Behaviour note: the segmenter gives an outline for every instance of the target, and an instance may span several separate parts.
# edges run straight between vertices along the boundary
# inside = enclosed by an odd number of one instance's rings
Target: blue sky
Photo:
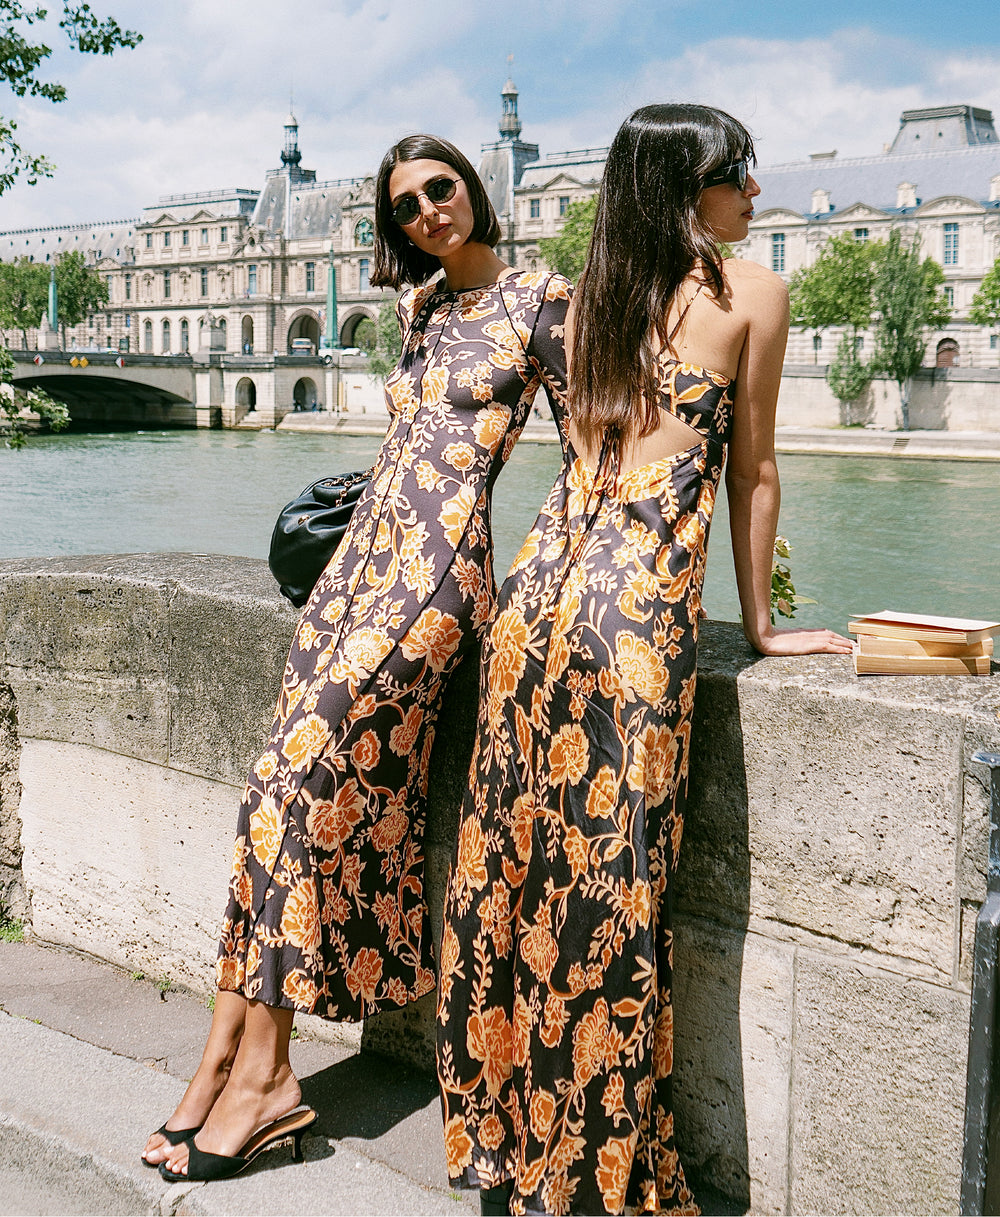
[[[427,130],[449,136],[475,158],[482,141],[495,138],[500,89],[512,54],[525,137],[548,151],[606,144],[631,108],[653,100],[696,100],[722,106],[745,121],[757,137],[761,162],[776,163],[835,148],[841,156],[875,154],[893,137],[903,108],[968,102],[1000,112],[1000,33],[995,0],[967,0],[949,7],[923,0],[885,0],[877,7],[848,0],[833,5],[677,0],[246,0],[93,0],[94,7],[145,33],[141,48],[102,60],[56,51],[50,73],[68,87],[69,99],[60,105],[0,95],[0,113],[16,117],[25,146],[48,155],[59,166],[55,179],[33,188],[19,186],[0,200],[0,229],[135,216],[160,195],[258,183],[277,162],[292,89],[305,165],[329,179],[372,171],[385,148],[406,131]]]

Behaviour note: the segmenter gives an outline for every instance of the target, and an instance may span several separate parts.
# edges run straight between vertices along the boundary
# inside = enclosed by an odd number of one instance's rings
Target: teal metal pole
[[[50,278],[48,292],[48,315],[49,327],[56,334],[58,327],[58,296],[55,275],[55,266],[50,267]]]
[[[339,330],[337,308],[336,273],[332,248],[329,254],[327,285],[326,320],[324,339],[324,346],[328,348],[334,348],[339,346]]]

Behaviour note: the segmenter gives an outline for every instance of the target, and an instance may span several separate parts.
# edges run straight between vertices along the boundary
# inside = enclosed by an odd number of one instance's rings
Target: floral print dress
[[[482,289],[447,293],[433,285],[408,291],[398,305],[404,351],[386,386],[391,422],[367,488],[352,517],[347,533],[303,610],[287,662],[269,743],[249,775],[240,811],[232,874],[217,966],[218,987],[270,1004],[350,1021],[432,991],[435,981],[423,876],[424,803],[436,716],[448,677],[484,629],[495,603],[490,516],[491,489],[526,420],[541,383],[556,404],[565,394],[564,320],[571,288],[561,276],[520,272]]]
[[[697,1212],[675,1150],[671,1093],[673,1043],[671,894],[681,837],[688,769],[700,604],[709,527],[731,426],[732,386],[728,378],[660,356],[660,404],[704,438],[689,450],[595,484],[595,475],[568,449],[567,461],[505,583],[484,646],[477,744],[446,896],[438,1009],[438,1058],[449,1174],[455,1186],[491,1187],[512,1180],[512,1212],[576,1213]]]

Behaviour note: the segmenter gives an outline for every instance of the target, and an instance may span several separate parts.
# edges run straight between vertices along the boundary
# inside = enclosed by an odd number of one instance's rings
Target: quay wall
[[[969,758],[978,747],[1000,750],[1000,672],[984,678],[855,677],[846,658],[759,659],[733,624],[704,623],[689,803],[677,890],[675,970],[675,1098],[681,1155],[693,1173],[761,1213],[958,1212],[973,933],[985,886],[989,804],[985,774]],[[209,992],[241,780],[266,736],[295,614],[279,597],[262,561],[190,555],[5,560],[0,566],[0,868],[4,904],[29,918],[34,936]],[[432,763],[427,850],[428,897],[438,913],[471,743],[476,682],[475,664],[466,664],[451,685]],[[426,998],[400,1013],[367,1021],[361,1045],[430,1066],[434,1002]]]

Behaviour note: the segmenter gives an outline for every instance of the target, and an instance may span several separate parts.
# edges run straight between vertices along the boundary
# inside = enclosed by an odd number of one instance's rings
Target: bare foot
[[[195,1140],[199,1150],[228,1157],[237,1156],[254,1132],[299,1106],[301,1099],[300,1085],[287,1064],[261,1070],[259,1061],[247,1068],[239,1069],[239,1060]],[[187,1174],[188,1144],[169,1147],[165,1168],[175,1174]]]
[[[169,1131],[201,1128],[227,1083],[230,1071],[229,1063],[212,1068],[203,1061],[196,1072],[178,1106],[165,1125]],[[169,1140],[157,1131],[150,1135],[141,1156],[150,1165],[156,1166],[165,1161],[174,1147]]]

